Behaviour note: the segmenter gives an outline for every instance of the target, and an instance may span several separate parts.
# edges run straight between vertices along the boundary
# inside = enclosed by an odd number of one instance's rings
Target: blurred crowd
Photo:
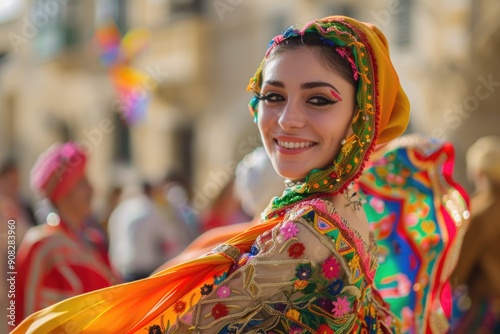
[[[201,208],[193,205],[187,181],[178,173],[170,172],[160,181],[153,183],[138,179],[128,180],[109,190],[104,210],[100,217],[93,213],[91,205],[93,193],[92,186],[86,176],[87,153],[73,141],[54,145],[40,155],[32,169],[30,179],[31,187],[40,200],[32,205],[19,191],[20,177],[15,159],[7,157],[0,163],[0,209],[2,246],[1,263],[4,274],[9,272],[8,261],[7,222],[15,222],[16,309],[17,324],[29,314],[65,298],[115,284],[145,278],[167,262],[172,263],[201,234],[214,229],[251,221],[266,207],[272,197],[281,194],[284,188],[283,180],[275,172],[263,148],[259,147],[243,158],[209,206]],[[475,185],[471,208],[471,222],[451,281],[457,292],[457,303],[463,328],[481,328],[483,322],[498,322],[500,311],[500,243],[496,242],[500,235],[500,137],[488,136],[480,139],[468,149],[466,164],[470,179]],[[2,308],[8,305],[7,295],[2,294]],[[8,280],[2,278],[1,285],[8,284]],[[2,291],[8,291],[8,286],[2,287]]]
[[[226,184],[220,186],[219,193],[208,207],[195,207],[191,201],[191,191],[180,173],[170,172],[161,180],[154,183],[131,177],[109,190],[103,213],[99,216],[92,211],[93,189],[86,175],[87,157],[85,150],[74,142],[54,144],[39,156],[31,171],[29,184],[39,200],[32,204],[21,195],[19,188],[20,178],[16,161],[10,156],[0,163],[0,217],[4,223],[0,232],[2,243],[1,265],[4,273],[9,273],[7,240],[9,227],[7,221],[12,222],[15,227],[16,310],[15,323],[18,323],[31,313],[69,297],[119,283],[145,278],[161,265],[178,255],[199,235],[215,227],[221,227],[248,221],[264,209],[270,198],[281,193],[284,188],[281,178],[274,172],[263,148],[259,148],[244,158],[228,178]],[[8,294],[1,294],[2,308],[9,305]],[[2,285],[10,283],[2,278]]]

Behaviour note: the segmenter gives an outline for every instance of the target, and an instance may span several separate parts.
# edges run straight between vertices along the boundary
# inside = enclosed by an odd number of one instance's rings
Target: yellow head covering
[[[350,63],[358,85],[356,94],[357,108],[351,124],[353,134],[347,139],[335,161],[325,168],[311,171],[303,182],[287,189],[281,198],[276,196],[265,217],[275,216],[277,210],[308,197],[341,192],[361,174],[364,166],[376,144],[385,143],[404,133],[409,120],[409,102],[400,84],[398,76],[391,62],[386,38],[379,29],[370,24],[360,22],[351,18],[340,16],[332,16],[308,23],[300,30],[289,28],[282,34],[272,39],[265,57],[253,78],[251,78],[248,90],[260,93],[263,66],[273,50],[289,38],[313,34],[319,35],[325,48],[335,48],[338,53]],[[250,111],[256,119],[258,112],[258,98],[254,98],[250,103]]]

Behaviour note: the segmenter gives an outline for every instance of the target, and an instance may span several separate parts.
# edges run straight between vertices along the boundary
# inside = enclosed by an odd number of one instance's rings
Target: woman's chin
[[[278,174],[287,180],[289,180],[295,182],[303,181],[306,178],[307,174],[308,173],[301,173],[286,171],[278,171]]]

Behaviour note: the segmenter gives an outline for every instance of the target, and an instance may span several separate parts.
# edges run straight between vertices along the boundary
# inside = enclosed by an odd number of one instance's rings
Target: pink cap
[[[54,203],[63,196],[67,194],[76,183],[85,175],[85,171],[87,158],[85,153],[75,142],[69,142],[62,144],[58,143],[53,145],[39,156],[34,166],[31,171],[31,187],[36,191],[44,195]]]

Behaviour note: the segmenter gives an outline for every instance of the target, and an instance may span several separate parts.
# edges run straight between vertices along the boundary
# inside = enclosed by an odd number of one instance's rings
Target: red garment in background
[[[16,281],[16,325],[26,317],[34,312],[67,298],[109,286],[119,283],[119,280],[110,268],[107,256],[98,250],[90,243],[85,242],[68,225],[62,222],[56,226],[44,225],[31,228],[27,233],[18,252],[16,267],[17,274]]]

